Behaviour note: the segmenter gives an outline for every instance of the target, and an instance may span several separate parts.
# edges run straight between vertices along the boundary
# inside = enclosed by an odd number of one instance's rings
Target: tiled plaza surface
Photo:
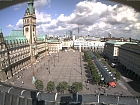
[[[38,79],[42,80],[44,84],[44,90],[46,91],[45,89],[48,81],[53,81],[55,82],[55,86],[57,86],[59,82],[65,81],[68,82],[69,85],[72,85],[73,82],[82,82],[83,86],[83,90],[78,93],[83,94],[94,94],[97,92],[101,94],[105,93],[104,92],[104,89],[96,85],[88,84],[87,83],[87,88],[85,82],[87,79],[87,72],[84,72],[88,70],[85,68],[86,62],[84,62],[82,57],[83,55],[82,51],[80,56],[80,52],[78,51],[74,52],[70,51],[68,52],[60,52],[59,54],[52,54],[51,56],[47,55],[41,59],[40,60],[40,61],[33,65],[34,70],[35,78]],[[18,78],[16,74],[15,76],[5,83],[15,86],[22,87],[22,88],[35,89],[35,87],[33,83],[32,82],[32,77],[33,73],[30,68],[30,66],[29,66],[24,69],[26,70],[22,70],[18,75],[20,75]],[[106,94],[116,94],[121,95],[119,94],[128,95],[132,95],[127,88],[128,87],[125,87],[121,81],[118,81],[117,86],[116,88],[106,89],[105,88]],[[81,65],[80,62],[80,58],[81,56]],[[68,93],[68,91],[65,91],[65,93]],[[49,67],[50,69],[50,74],[49,71]],[[82,71],[82,76],[81,73],[81,69]],[[56,90],[55,88],[55,92],[57,92]],[[53,56],[55,55],[55,57]],[[49,63],[48,61],[49,59]],[[54,60],[55,59],[55,62]],[[90,89],[87,89],[88,88]]]

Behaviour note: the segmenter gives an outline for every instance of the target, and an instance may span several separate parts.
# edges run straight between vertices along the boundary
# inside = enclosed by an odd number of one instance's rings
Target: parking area
[[[86,66],[87,66],[87,62],[84,62],[82,58],[83,54],[81,51],[81,53],[78,51],[72,52],[74,51],[70,51],[66,52],[59,52],[59,54],[55,54],[47,55],[41,59],[40,60],[40,61],[33,65],[34,72],[36,80],[37,79],[43,80],[44,86],[45,89],[48,81],[53,81],[55,82],[55,86],[57,86],[59,82],[65,81],[68,82],[69,85],[72,85],[73,82],[82,82],[83,86],[83,90],[78,93],[83,94],[93,94],[97,93],[104,94],[104,93],[109,94],[116,94],[131,95],[131,94],[123,84],[121,81],[118,81],[117,86],[116,88],[102,88],[96,85],[94,85],[85,82],[89,77],[89,73]],[[35,87],[33,83],[32,82],[33,71],[31,71],[30,66],[27,67],[23,69],[23,70],[8,81],[6,83],[14,86],[23,87],[21,88],[35,89]],[[64,93],[68,93],[67,91]],[[81,60],[80,58],[81,56]],[[56,90],[55,91],[56,93]]]

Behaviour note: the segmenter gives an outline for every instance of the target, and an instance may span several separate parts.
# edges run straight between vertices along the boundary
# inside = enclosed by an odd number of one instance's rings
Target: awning
[[[117,85],[116,84],[115,82],[109,82],[108,84],[113,87]]]

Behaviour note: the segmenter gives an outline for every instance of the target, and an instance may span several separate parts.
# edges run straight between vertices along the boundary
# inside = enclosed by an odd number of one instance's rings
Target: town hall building
[[[9,79],[22,70],[22,68],[30,64],[35,62],[44,56],[45,56],[47,51],[48,51],[46,38],[45,34],[44,36],[37,36],[36,33],[36,20],[35,9],[33,6],[33,1],[29,1],[27,7],[27,8],[23,17],[23,30],[12,30],[8,36],[4,36],[2,32],[2,29],[0,29],[0,67],[0,81],[3,82]]]

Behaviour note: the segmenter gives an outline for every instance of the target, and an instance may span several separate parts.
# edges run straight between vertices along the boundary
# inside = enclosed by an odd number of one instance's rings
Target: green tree
[[[99,59],[100,59],[100,55],[96,52],[93,52],[94,55]]]
[[[116,72],[116,80],[120,80],[120,76],[121,76],[120,72]]]
[[[68,87],[68,83],[64,81],[62,82],[60,82],[57,87],[57,91],[61,93],[64,93],[65,89],[66,91]]]
[[[44,86],[43,81],[39,80],[36,80],[35,82],[35,86],[37,90],[43,90]]]
[[[98,84],[99,83],[101,78],[99,74],[96,73],[93,78],[95,83]]]
[[[86,51],[84,52],[85,60],[88,61],[86,60],[90,59]]]
[[[79,91],[83,90],[83,87],[82,82],[73,82],[72,87],[72,91],[73,93],[77,93]]]
[[[47,87],[46,88],[48,92],[51,92],[55,90],[55,86],[54,81],[50,81],[47,83]]]

